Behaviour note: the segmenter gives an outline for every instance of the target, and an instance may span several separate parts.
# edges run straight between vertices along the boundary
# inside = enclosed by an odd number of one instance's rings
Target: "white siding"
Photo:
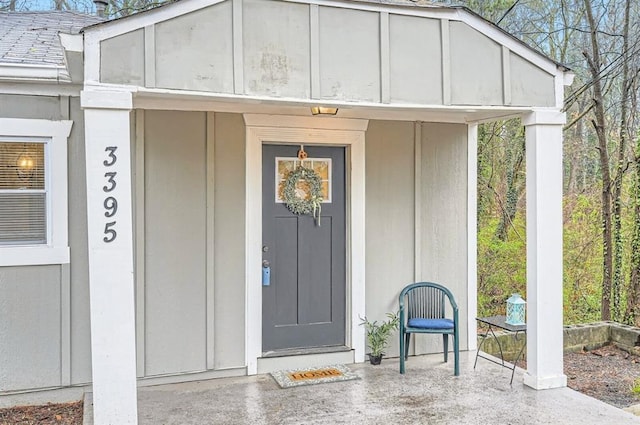
[[[385,313],[398,310],[398,294],[403,287],[413,282],[414,259],[414,125],[410,122],[370,121],[366,136],[366,311],[367,317],[373,320],[385,319]],[[398,351],[397,335],[393,336],[387,355],[397,355]]]
[[[157,24],[155,29],[156,85],[160,87],[179,89],[199,90],[223,93],[233,93],[233,57],[231,7],[231,2],[226,2]]]
[[[102,82],[120,84],[144,85],[144,34],[143,30],[136,30],[125,34],[102,41],[100,53],[101,67],[100,78]]]
[[[441,33],[439,20],[397,15],[390,15],[390,72],[392,77],[390,84],[391,102],[405,103],[442,104],[442,64]]]
[[[380,52],[379,43],[380,33],[379,14],[338,8],[322,7],[319,12],[320,38],[320,98],[348,100],[380,101]]]
[[[463,105],[503,105],[502,61],[500,45],[467,25],[459,22],[450,22],[451,53],[451,103]]]
[[[397,13],[386,5],[368,4],[361,10],[356,3],[344,7],[273,0],[228,0],[177,16],[164,13],[162,18],[145,20],[144,30],[140,29],[117,35],[105,30],[110,37],[102,42],[100,81],[169,89],[194,90],[222,94],[305,101],[327,100],[404,105],[556,106],[555,79],[556,65],[463,10],[411,8],[424,15],[412,16],[405,10]],[[475,28],[487,28],[487,35]],[[154,17],[155,10],[145,16]],[[173,4],[162,9],[168,12]]]
[[[467,272],[467,125],[426,123],[422,127],[422,196],[421,221],[422,243],[422,280],[437,282],[447,287],[452,291],[460,309],[460,349],[466,349],[467,343]],[[422,338],[417,347],[418,352],[441,350],[442,338]]]
[[[301,4],[289,4],[278,2],[259,0],[243,0],[243,15],[244,73],[245,93],[249,94],[305,98],[310,97],[310,63],[309,6]],[[276,16],[282,18],[282,24],[275,25],[270,17]]]
[[[215,179],[216,183],[215,206],[215,369],[221,369],[245,366],[245,249],[245,134],[243,117],[238,114],[221,114],[215,113]],[[256,170],[246,172],[260,172]]]
[[[37,266],[33,267],[0,267],[0,391],[17,390],[56,386],[61,385],[61,275],[60,266]]]
[[[554,77],[541,69],[534,66],[519,56],[512,53],[510,57],[511,87],[512,105],[527,105],[532,102],[537,105],[548,106],[553,106],[554,86]]]
[[[205,370],[206,366],[206,295],[206,284],[205,279],[206,263],[205,130],[205,113],[148,111],[145,115],[145,290],[145,375],[154,375]]]
[[[442,284],[452,290],[460,309],[460,348],[466,349],[467,298],[466,179],[466,148],[467,126],[426,123],[422,124],[421,155],[421,201],[419,223],[421,233],[420,244],[420,257],[416,259],[415,238],[416,225],[414,188],[415,182],[415,139],[414,124],[409,122],[370,121],[366,137],[367,202],[366,207],[366,256],[367,260],[366,277],[367,315],[372,319],[383,319],[386,312],[398,311],[398,294],[403,287],[415,281],[432,281]],[[442,338],[438,336],[419,336],[412,339],[416,354],[442,351]],[[388,352],[391,356],[399,354],[397,336]],[[419,262],[422,275],[414,279],[415,260]]]
[[[22,389],[88,383],[91,379],[88,272],[87,267],[86,192],[84,159],[83,116],[77,97],[16,96],[0,95],[0,114],[6,117],[61,120],[70,118],[74,123],[68,142],[68,163],[81,166],[70,167],[68,188],[69,204],[73,206],[69,211],[69,242],[71,249],[71,264],[63,266],[45,266],[0,268],[0,391],[14,391]]]

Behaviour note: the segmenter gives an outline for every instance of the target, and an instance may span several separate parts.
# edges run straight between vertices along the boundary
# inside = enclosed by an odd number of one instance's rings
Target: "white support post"
[[[563,372],[563,276],[562,199],[563,177],[562,154],[563,138],[562,129],[566,119],[565,114],[558,111],[534,111],[522,118],[526,133],[527,261],[527,371],[524,377],[524,385],[541,390],[566,386],[566,377]]]
[[[85,116],[85,131],[90,295],[91,340],[93,395],[93,423],[97,425],[114,425],[137,424],[136,351],[133,258],[131,155],[131,141],[130,114],[132,107],[132,94],[125,92],[91,92],[83,91],[81,100]]]

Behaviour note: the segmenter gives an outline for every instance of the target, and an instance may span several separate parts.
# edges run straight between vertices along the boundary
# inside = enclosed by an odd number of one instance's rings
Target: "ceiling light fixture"
[[[336,115],[338,111],[338,107],[336,107],[314,106],[312,108],[311,106],[311,111],[312,115]]]

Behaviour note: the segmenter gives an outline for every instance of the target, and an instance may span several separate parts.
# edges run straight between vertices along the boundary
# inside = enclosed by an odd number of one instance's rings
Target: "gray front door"
[[[263,224],[263,259],[269,262],[271,269],[270,286],[263,286],[263,335],[262,344],[264,352],[279,350],[345,345],[346,242],[345,208],[345,147],[332,147],[305,146],[308,157],[303,166],[315,169],[322,178],[326,200],[322,205],[319,223],[310,215],[297,215],[290,212],[277,194],[287,170],[295,168],[299,146],[285,145],[263,145]]]

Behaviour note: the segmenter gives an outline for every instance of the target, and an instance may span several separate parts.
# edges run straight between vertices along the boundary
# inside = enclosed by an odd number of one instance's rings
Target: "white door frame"
[[[246,202],[245,313],[245,347],[247,374],[252,375],[257,373],[258,358],[262,357],[262,287],[261,283],[262,241],[262,143],[276,142],[286,144],[315,144],[345,146],[348,150],[346,166],[347,185],[347,286],[346,290],[347,302],[347,331],[346,342],[354,351],[355,362],[363,362],[365,349],[364,330],[359,324],[359,317],[365,317],[365,133],[369,120],[345,119],[330,117],[312,117],[248,114],[243,114],[246,127]]]

